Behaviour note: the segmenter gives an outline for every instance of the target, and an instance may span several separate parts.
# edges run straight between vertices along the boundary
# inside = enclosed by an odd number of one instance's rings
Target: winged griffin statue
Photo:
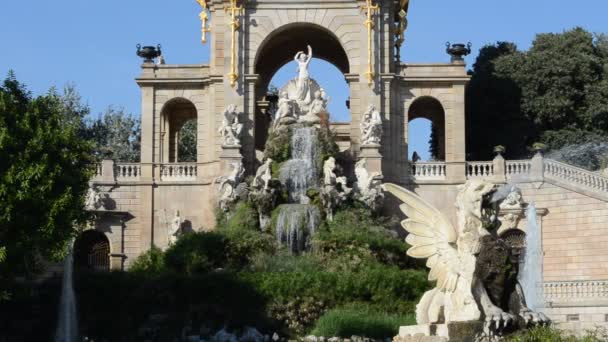
[[[500,331],[510,326],[525,326],[531,324],[546,324],[550,320],[543,314],[527,309],[522,289],[517,280],[517,261],[510,257],[511,249],[496,234],[498,225],[497,216],[501,199],[495,199],[496,187],[492,184],[475,179],[461,186],[457,199],[457,226],[455,227],[445,215],[414,193],[393,184],[385,184],[384,188],[404,203],[399,207],[407,217],[401,224],[409,234],[406,241],[412,247],[406,252],[410,257],[427,259],[426,266],[430,268],[429,281],[436,281],[436,287],[425,293],[417,306],[416,313],[418,324],[429,324],[474,321],[485,321],[487,327],[495,331]]]

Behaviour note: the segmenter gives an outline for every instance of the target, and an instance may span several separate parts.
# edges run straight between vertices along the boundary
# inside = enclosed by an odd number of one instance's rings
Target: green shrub
[[[198,232],[194,233],[188,233],[183,236],[165,252],[165,262],[168,270],[180,274],[190,275],[206,273],[218,268],[222,268],[226,266],[226,247],[227,243],[225,237],[219,234],[212,232]]]
[[[257,211],[252,206],[247,203],[239,203],[231,217],[225,220],[221,225],[217,227],[216,232],[225,238],[226,243],[225,254],[228,266],[237,269],[243,268],[250,264],[254,256],[264,254],[273,254],[276,250],[275,242],[272,236],[264,232],[260,231]]]
[[[156,247],[152,247],[150,250],[138,256],[132,264],[129,269],[130,272],[146,274],[154,276],[158,276],[162,274],[166,271],[165,259],[165,255],[163,251]]]
[[[331,310],[324,314],[316,323],[311,333],[316,336],[337,337],[349,338],[354,335],[380,339],[383,338],[391,338],[397,335],[400,326],[407,325],[412,325],[416,323],[414,315],[401,315],[389,314],[377,310],[366,304],[353,303],[344,307]]]
[[[266,143],[264,155],[265,159],[271,158],[274,163],[280,164],[286,161],[290,158],[291,154],[291,140],[292,132],[291,127],[287,132],[283,132],[280,134],[274,130],[270,133]]]
[[[406,252],[409,247],[403,240],[392,235],[386,227],[390,223],[373,217],[367,208],[353,208],[337,211],[332,222],[327,222],[326,229],[322,229],[315,237],[313,243],[313,249],[324,261],[330,268],[334,267],[340,269],[355,270],[370,262],[379,262],[384,264],[397,266],[402,269],[415,268],[424,268],[424,263],[407,256]]]
[[[575,337],[566,332],[558,330],[557,328],[549,326],[550,327],[535,327],[531,329],[522,331],[506,338],[506,342],[601,342],[608,341],[608,333],[605,329],[599,328],[587,332],[586,336],[580,337]]]

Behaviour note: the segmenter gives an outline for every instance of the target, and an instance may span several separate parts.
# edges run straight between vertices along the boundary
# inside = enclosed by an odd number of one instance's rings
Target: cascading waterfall
[[[536,311],[544,307],[544,302],[542,290],[542,257],[541,232],[537,223],[537,211],[534,204],[529,204],[526,215],[527,221],[526,247],[524,257],[524,261],[519,274],[519,280],[522,286],[528,308],[532,310]]]
[[[317,146],[317,130],[313,127],[302,127],[294,129],[293,135],[291,141],[292,158],[286,162],[281,168],[279,178],[281,182],[288,190],[290,203],[297,203],[308,204],[308,198],[306,195],[307,190],[318,185],[318,174],[315,162],[318,155]]]
[[[279,179],[288,191],[289,203],[280,206],[276,224],[276,234],[278,242],[287,246],[292,253],[299,253],[310,248],[310,238],[315,232],[321,221],[321,213],[317,207],[309,204],[310,200],[307,195],[307,191],[312,188],[317,188],[319,183],[319,177],[316,165],[316,160],[318,155],[317,144],[318,137],[316,127],[296,127],[293,132],[291,143],[292,158],[284,163],[280,171]]]
[[[62,289],[59,307],[59,316],[55,339],[55,342],[73,342],[78,341],[78,330],[76,304],[76,299],[73,284],[73,244],[70,245],[69,253],[66,257],[64,263],[64,270],[62,284]]]
[[[278,242],[287,246],[292,253],[299,253],[308,249],[310,244],[310,238],[315,232],[321,221],[321,215],[319,209],[315,206],[303,204],[288,204],[280,206],[276,225],[276,234]]]

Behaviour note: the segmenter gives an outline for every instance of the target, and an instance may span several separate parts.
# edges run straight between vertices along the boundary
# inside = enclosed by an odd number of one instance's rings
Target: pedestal
[[[377,172],[382,174],[382,156],[380,153],[380,149],[381,145],[377,144],[371,145],[361,145],[361,152],[358,159],[366,159],[367,163],[368,172],[370,173]]]
[[[222,146],[222,152],[220,156],[221,164],[221,175],[226,175],[232,170],[231,165],[235,163],[239,163],[243,161],[243,156],[241,152],[241,145],[235,145],[233,146]]]

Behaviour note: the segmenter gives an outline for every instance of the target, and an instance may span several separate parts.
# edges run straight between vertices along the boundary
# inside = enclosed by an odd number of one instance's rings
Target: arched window
[[[437,99],[427,96],[416,98],[410,106],[408,114],[408,142],[409,146],[410,160],[411,160],[415,151],[421,160],[426,160],[445,161],[446,146],[445,131],[445,112],[442,105]]]
[[[74,265],[76,270],[97,271],[108,271],[110,268],[110,245],[108,240],[104,233],[94,230],[90,230],[82,233],[76,240],[74,246]]]
[[[161,139],[162,143],[160,160],[165,163],[192,162],[197,162],[197,110],[193,103],[188,100],[181,98],[177,98],[170,101],[164,106],[162,111],[161,134]]]

